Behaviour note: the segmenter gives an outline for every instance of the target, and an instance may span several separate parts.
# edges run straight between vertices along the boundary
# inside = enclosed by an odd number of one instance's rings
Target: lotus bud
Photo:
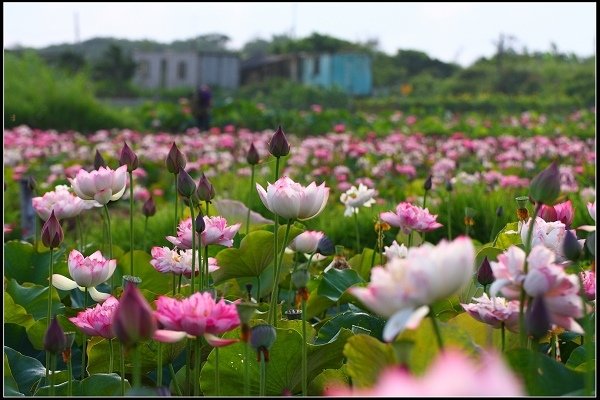
[[[293,284],[295,288],[299,289],[301,288],[305,288],[310,278],[310,274],[308,270],[303,268],[299,268],[301,269],[298,269],[292,273],[291,278]]]
[[[157,322],[153,311],[135,284],[127,283],[124,292],[114,313],[113,320],[113,331],[115,335],[125,347],[130,347],[142,341],[151,339],[154,333],[157,329]]]
[[[567,229],[565,231],[565,235],[563,243],[563,252],[567,259],[574,261],[578,260],[582,252],[582,248],[576,236],[572,231]]]
[[[539,212],[539,216],[547,222],[553,222],[558,220],[557,212],[553,206],[542,205],[542,206]]]
[[[551,323],[549,314],[543,296],[536,296],[528,305],[526,315],[526,320],[525,322],[527,334],[536,339],[539,339],[545,336],[551,328]]]
[[[427,179],[425,180],[424,184],[423,188],[424,186],[425,191],[431,190],[432,186],[432,175],[429,175]]]
[[[269,151],[272,155],[276,157],[280,157],[288,155],[290,151],[290,145],[280,125],[272,137],[269,143]]]
[[[335,253],[335,247],[331,239],[330,240],[327,236],[323,236],[319,241],[318,243],[316,252],[322,255],[327,256],[331,255]]]
[[[198,184],[197,191],[198,198],[202,201],[209,202],[215,197],[215,192],[214,187],[207,177],[202,173]]]
[[[196,189],[196,185],[194,181],[188,173],[182,168],[180,168],[177,178],[178,188],[179,194],[185,198],[190,198],[195,193]]]
[[[183,154],[179,150],[174,141],[173,143],[167,157],[166,161],[166,165],[169,172],[175,174],[179,174],[180,169],[184,169],[186,165],[186,160]]]
[[[261,324],[253,327],[251,333],[250,341],[250,345],[257,351],[257,361],[260,361],[260,354],[262,353],[264,356],[265,362],[269,362],[269,355],[268,351],[276,340],[276,331],[274,327],[270,325],[266,324]]]
[[[485,286],[490,284],[494,282],[495,278],[488,259],[486,255],[483,260],[478,270],[477,275],[477,280],[480,284]]]
[[[149,198],[149,199],[145,201],[142,208],[143,214],[147,217],[154,216],[156,212],[156,206],[154,201],[152,197]]]
[[[44,347],[44,350],[54,354],[60,353],[67,348],[67,339],[62,328],[58,322],[57,318],[55,315],[47,330],[45,334],[43,343]]]
[[[260,159],[260,157],[256,148],[252,142],[246,156],[247,162],[251,165],[255,165],[259,163]]]
[[[537,203],[552,205],[558,197],[560,193],[560,173],[556,162],[552,162],[551,165],[534,177],[530,184],[530,197]]]
[[[204,217],[201,212],[200,212],[195,219],[195,231],[200,235],[205,230],[206,226],[204,219]]]
[[[119,164],[120,166],[127,165],[127,171],[131,173],[133,170],[137,169],[139,165],[139,161],[137,156],[125,142],[120,155]]]
[[[105,161],[98,150],[97,149],[95,154],[94,161],[94,169],[97,170],[98,170],[102,167],[107,167],[107,165]]]
[[[64,234],[60,223],[56,217],[53,209],[51,214],[47,221],[43,225],[41,233],[41,239],[43,244],[47,247],[52,249],[58,247],[62,242],[64,238]]]

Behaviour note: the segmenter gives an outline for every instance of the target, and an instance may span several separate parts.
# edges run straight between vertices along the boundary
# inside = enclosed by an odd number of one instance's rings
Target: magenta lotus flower
[[[46,192],[42,197],[34,197],[32,200],[32,205],[35,211],[40,218],[45,221],[49,218],[50,214],[54,210],[56,218],[60,220],[77,216],[83,211],[91,208],[95,206],[102,206],[95,201],[89,201],[83,200],[70,192],[68,186],[64,185],[57,185],[54,191]]]
[[[192,227],[191,217],[180,222],[177,228],[177,237],[169,236],[166,237],[167,240],[176,246],[181,249],[192,249],[192,234],[194,233],[196,236],[196,243],[198,243],[198,234],[193,232]]]
[[[523,287],[529,296],[534,297],[543,296],[549,313],[551,322],[570,331],[581,334],[585,333],[575,319],[583,317],[583,307],[579,296],[580,284],[576,275],[567,274],[562,267],[555,264],[555,254],[543,246],[536,246],[531,251],[527,259],[529,266],[529,271],[523,283]]]
[[[511,246],[503,253],[497,256],[498,261],[493,261],[490,263],[495,279],[490,288],[490,294],[493,298],[499,292],[508,299],[519,299],[521,286],[525,278],[524,269],[526,254],[522,249],[516,246]]]
[[[201,235],[201,244],[204,246],[215,244],[231,247],[233,246],[233,238],[240,228],[242,224],[238,223],[227,227],[227,220],[224,218],[219,216],[211,217],[203,216],[205,228]]]
[[[89,336],[100,336],[107,339],[113,339],[115,336],[112,329],[112,325],[113,315],[119,303],[117,299],[111,296],[102,304],[97,304],[94,308],[89,308],[83,311],[79,312],[77,316],[68,319],[84,333]]]
[[[566,234],[566,228],[565,224],[559,221],[549,222],[544,221],[541,217],[537,217],[534,224],[531,247],[542,245],[553,251],[556,255],[558,262],[563,262],[567,260],[566,256],[564,255],[563,244]],[[531,223],[531,219],[526,223],[519,222],[522,242],[525,243],[527,239],[527,234]],[[583,240],[581,240],[580,244],[583,248]]]
[[[78,250],[72,250],[69,255],[68,262],[69,272],[73,280],[58,274],[53,274],[52,279],[52,285],[58,289],[63,290],[71,290],[77,288],[83,291],[87,288],[92,298],[96,301],[104,301],[111,295],[99,292],[94,288],[109,279],[113,274],[116,268],[116,259],[109,260],[105,259],[99,251],[97,251],[88,257],[84,257]]]
[[[176,275],[183,275],[191,277],[192,252],[191,248],[187,250],[175,249],[172,250],[167,247],[153,247],[151,250],[152,260],[150,260],[151,265],[158,271],[162,273],[172,273]],[[209,274],[219,269],[215,258],[209,257]],[[196,253],[196,260],[200,259],[198,251]],[[199,265],[196,265],[196,275],[199,270]]]
[[[395,368],[388,369],[381,374],[377,383],[373,388],[365,389],[355,389],[344,387],[335,387],[326,390],[325,395],[330,396],[390,397],[472,397],[497,396],[524,396],[525,394],[522,383],[506,365],[501,356],[494,352],[485,352],[482,356],[479,363],[474,362],[470,357],[456,350],[449,350],[440,354],[423,376],[416,377],[412,375],[405,369]]]
[[[472,277],[474,268],[475,256],[475,250],[471,240],[465,237],[460,237],[451,242],[443,240],[436,246],[427,243],[417,248],[410,248],[406,258],[392,258],[384,267],[376,266],[371,271],[371,281],[367,287],[353,287],[348,290],[367,307],[381,316],[389,318],[383,332],[383,339],[390,342],[395,336],[406,328],[415,328],[429,311],[428,305],[445,298],[458,291],[466,285]]]
[[[595,300],[596,296],[596,277],[594,271],[584,271],[580,273],[580,274],[584,289],[585,297],[586,295],[587,300]]]
[[[195,293],[190,297],[180,300],[164,296],[160,296],[156,301],[156,317],[165,330],[185,332],[189,335],[197,337],[204,336],[211,346],[218,347],[228,345],[237,341],[237,339],[222,339],[217,336],[235,328],[241,324],[237,312],[236,303],[228,303],[223,299],[217,302],[213,298],[209,292]]]
[[[551,222],[558,221],[562,222],[566,227],[570,227],[574,217],[574,208],[571,201],[569,199],[568,201],[554,205],[555,206],[542,205],[541,210],[540,208],[539,216],[547,222]]]
[[[318,215],[325,208],[329,194],[329,188],[325,187],[324,183],[318,186],[313,181],[309,186],[305,187],[295,182],[286,175],[278,180],[273,184],[268,184],[266,192],[261,185],[257,183],[256,187],[262,202],[270,211],[285,219],[291,219],[308,220]]]
[[[490,325],[495,328],[500,328],[502,323],[512,332],[518,332],[519,328],[519,301],[515,300],[508,301],[504,298],[500,297],[492,297],[491,300],[485,292],[481,297],[473,298],[476,303],[465,304],[461,304],[464,310],[470,315],[477,320]]]
[[[123,165],[115,170],[105,167],[101,167],[97,170],[90,172],[80,169],[75,178],[69,180],[75,193],[83,200],[95,200],[102,205],[106,204],[110,201],[115,201],[122,197],[126,187],[127,179],[127,165]]]
[[[306,231],[295,237],[290,243],[288,247],[295,251],[306,253],[313,253],[317,250],[319,242],[324,235],[324,233],[319,231]]]
[[[413,205],[407,202],[402,202],[397,205],[396,212],[385,212],[380,214],[381,220],[388,223],[392,226],[399,227],[406,234],[410,234],[410,232],[414,230],[420,232],[428,232],[444,226],[436,221],[437,215],[433,215],[429,213],[428,209],[424,209],[418,206]]]

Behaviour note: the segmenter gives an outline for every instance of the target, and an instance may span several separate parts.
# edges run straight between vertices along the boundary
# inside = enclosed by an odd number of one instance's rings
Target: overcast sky
[[[481,56],[491,56],[495,51],[494,43],[501,33],[514,36],[513,46],[520,51],[524,46],[530,51],[547,51],[554,42],[561,52],[572,52],[581,56],[595,55],[596,3],[342,3],[114,3],[4,3],[4,47],[9,48],[19,45],[38,48],[66,42],[73,43],[76,37],[75,14],[79,22],[79,36],[82,41],[96,37],[112,37],[128,39],[150,39],[162,42],[186,39],[209,33],[223,33],[230,37],[229,48],[237,51],[248,41],[255,38],[270,39],[273,34],[292,34],[300,38],[317,32],[352,41],[364,41],[374,38],[379,39],[380,49],[392,55],[399,49],[412,49],[424,51],[433,57],[468,65]]]

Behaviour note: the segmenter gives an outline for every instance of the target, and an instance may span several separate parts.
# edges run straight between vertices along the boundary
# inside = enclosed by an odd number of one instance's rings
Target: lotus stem
[[[130,275],[135,277],[134,270],[134,263],[133,259],[134,243],[133,219],[133,209],[134,205],[133,190],[133,175],[132,170],[129,174],[129,178],[130,186],[129,184],[130,194]]]
[[[255,189],[254,190],[255,172],[255,165],[251,165],[251,175],[250,186],[250,190],[248,194],[247,204],[248,212],[247,210],[246,225],[246,230],[245,234],[248,235],[249,231],[250,224],[250,220],[251,204],[252,194]]]

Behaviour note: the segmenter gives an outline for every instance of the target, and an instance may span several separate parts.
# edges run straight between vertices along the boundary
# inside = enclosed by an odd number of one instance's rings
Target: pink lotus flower
[[[325,395],[330,396],[390,397],[446,397],[450,396],[463,397],[508,396],[524,396],[525,394],[522,383],[506,365],[499,354],[492,352],[484,353],[479,363],[475,363],[472,359],[456,350],[449,350],[440,354],[423,376],[417,377],[411,375],[408,371],[398,368],[390,368],[381,374],[374,388],[366,389],[355,389],[343,387],[336,387],[326,390]]]
[[[83,311],[79,312],[77,316],[68,319],[84,333],[89,336],[100,336],[107,339],[113,339],[115,336],[112,330],[112,323],[113,315],[119,303],[117,299],[110,295],[103,304],[97,304],[94,308],[89,308]]]
[[[201,235],[201,244],[204,246],[215,244],[222,245],[228,247],[233,246],[233,238],[241,226],[240,222],[231,226],[227,226],[227,220],[224,218],[219,216],[211,217],[204,216],[203,218],[205,225],[205,229]]]
[[[367,287],[352,287],[348,291],[357,298],[367,307],[383,317],[389,318],[383,332],[383,339],[390,342],[395,336],[406,328],[415,328],[429,311],[428,305],[436,301],[447,297],[461,289],[472,277],[474,268],[475,252],[472,242],[467,237],[460,237],[451,242],[443,240],[436,246],[427,243],[417,248],[410,248],[406,258],[391,258],[384,267],[376,266],[371,271],[371,281]]]
[[[74,179],[69,179],[76,194],[83,200],[95,200],[102,205],[106,204],[110,201],[118,200],[123,194],[126,188],[127,176],[127,165],[122,165],[114,171],[107,167],[102,167],[89,173],[81,168]]]
[[[444,226],[436,221],[437,215],[433,215],[429,213],[428,209],[424,209],[418,206],[415,206],[407,202],[402,202],[397,205],[396,212],[385,212],[380,214],[381,220],[388,223],[393,226],[401,228],[405,234],[410,234],[411,231],[415,230],[419,232],[428,232]]]
[[[236,339],[222,339],[216,336],[233,329],[241,324],[237,312],[236,303],[228,304],[223,298],[217,303],[207,291],[202,293],[194,293],[191,297],[179,300],[160,295],[156,302],[156,317],[165,330],[182,331],[192,336],[204,336],[212,346],[217,347],[228,345],[237,341]]]
[[[273,184],[268,184],[266,192],[261,185],[257,183],[256,187],[262,202],[269,210],[285,219],[292,219],[307,220],[315,217],[325,208],[329,194],[329,188],[325,187],[324,183],[318,186],[313,181],[309,186],[305,187],[295,182],[286,175],[278,180]]]
[[[519,328],[519,301],[515,300],[508,301],[504,298],[500,297],[492,297],[491,300],[485,292],[481,297],[472,299],[477,303],[465,304],[461,304],[464,310],[470,315],[477,320],[490,325],[495,328],[500,328],[502,323],[512,332],[518,332]]]
[[[596,202],[594,201],[593,203],[589,202],[586,204],[589,213],[592,219],[596,222]]]
[[[594,271],[584,271],[580,273],[581,279],[583,283],[584,291],[585,295],[588,300],[595,300],[596,296],[596,277]]]
[[[166,237],[167,240],[172,243],[176,246],[181,249],[192,249],[192,234],[194,233],[196,236],[196,243],[199,243],[198,238],[198,234],[193,232],[192,227],[191,217],[180,222],[177,229],[177,237],[169,236]]]
[[[527,259],[529,266],[529,271],[523,283],[523,287],[529,296],[533,297],[544,296],[546,306],[549,313],[551,322],[570,331],[583,334],[583,328],[574,320],[583,317],[583,309],[579,294],[580,286],[577,276],[565,273],[563,268],[555,264],[555,254],[543,246],[536,246],[531,251]]]
[[[558,262],[563,262],[567,260],[563,250],[563,244],[566,233],[566,228],[565,224],[559,221],[551,222],[544,221],[541,217],[537,217],[534,224],[531,246],[532,248],[538,245],[542,245],[553,251],[556,254]],[[527,239],[527,235],[531,221],[531,219],[526,223],[519,222],[522,242],[525,243]],[[583,239],[579,242],[583,247]]]
[[[191,248],[187,250],[175,249],[172,250],[167,247],[153,247],[151,250],[152,260],[150,260],[151,265],[158,271],[162,273],[172,273],[176,275],[183,275],[191,277],[192,252]],[[219,269],[215,258],[209,256],[209,274]],[[200,262],[199,264],[200,257],[198,250],[196,253],[196,274],[198,274]]]
[[[66,185],[57,185],[54,191],[46,192],[42,197],[34,197],[32,200],[32,205],[37,214],[42,220],[47,221],[53,209],[58,220],[77,216],[83,211],[92,208],[102,206],[95,201],[86,201],[71,193]]]
[[[94,287],[108,280],[114,272],[116,267],[116,259],[109,260],[105,259],[99,251],[97,251],[88,257],[84,257],[78,250],[72,250],[68,259],[68,267],[70,275],[74,280],[70,279],[58,274],[53,274],[52,279],[52,285],[61,290],[71,290],[77,288],[83,291],[87,288],[92,298],[96,301],[104,301],[111,295],[99,292]]]
[[[305,253],[314,253],[317,249],[319,242],[324,235],[324,233],[319,231],[306,231],[295,237],[290,243],[289,247],[294,251]]]
[[[516,246],[511,246],[503,253],[497,256],[498,261],[491,261],[490,265],[494,274],[495,280],[490,287],[490,294],[493,298],[499,292],[508,299],[519,299],[521,286],[525,278],[524,269],[526,254],[522,249]]]
[[[565,226],[569,227],[573,221],[574,215],[574,209],[571,201],[569,199],[568,201],[554,205],[555,206],[542,205],[540,211],[539,216],[547,222],[551,222],[558,221],[562,222]]]

